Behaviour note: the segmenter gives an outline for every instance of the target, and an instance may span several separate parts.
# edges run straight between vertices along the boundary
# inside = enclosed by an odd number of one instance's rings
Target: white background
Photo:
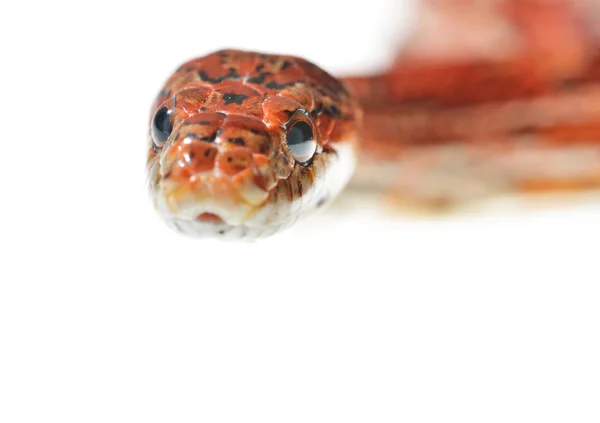
[[[557,207],[422,219],[376,214],[360,208],[305,222],[292,231],[258,244],[237,244],[190,240],[170,231],[156,217],[147,198],[144,170],[147,116],[151,102],[164,79],[184,60],[226,46],[301,54],[334,72],[367,71],[384,66],[397,42],[408,33],[415,14],[415,3],[378,0],[348,4],[340,11],[342,2],[305,0],[299,2],[198,0],[150,2],[6,2],[1,6],[2,78],[2,133],[0,235],[0,422],[278,422],[598,422],[600,418],[600,330],[599,201]]]

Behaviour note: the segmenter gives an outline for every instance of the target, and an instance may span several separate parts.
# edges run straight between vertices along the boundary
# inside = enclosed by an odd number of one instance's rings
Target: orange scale
[[[197,139],[189,138],[185,138],[176,142],[171,150],[170,155],[174,160],[170,172],[171,177],[176,178],[183,178],[188,179],[191,175],[212,170],[214,167],[216,157],[218,153],[217,148],[210,144]]]
[[[185,145],[182,151],[182,158],[194,173],[205,172],[213,169],[218,151],[215,147],[205,142],[195,140],[192,143]]]
[[[281,90],[285,86],[291,86],[297,83],[306,83],[306,76],[303,70],[296,66],[290,66],[284,70],[271,74],[267,77],[264,86],[268,89],[277,91]]]
[[[225,121],[219,135],[219,143],[226,148],[234,148],[237,146],[242,146],[247,148],[253,153],[258,153],[266,155],[271,155],[274,148],[269,131],[262,121],[251,117],[236,115],[229,115]]]
[[[201,86],[206,85],[201,82],[197,76],[197,72],[191,72],[186,74],[182,75],[176,80],[171,82],[167,85],[171,88],[171,91],[175,93],[193,86]]]
[[[220,128],[226,116],[225,114],[217,112],[204,112],[197,114],[195,114],[187,119],[184,123],[184,125],[195,125],[208,126],[214,128]]]
[[[192,64],[198,75],[201,80],[210,84],[215,84],[234,75],[231,69],[225,62],[225,58],[218,53],[215,53],[205,57],[202,61]]]
[[[265,191],[269,191],[273,189],[276,185],[278,181],[275,174],[271,168],[270,162],[269,158],[263,155],[257,154],[253,155],[255,181],[257,185]]]
[[[268,126],[272,125],[281,126],[288,122],[291,117],[298,109],[302,109],[302,104],[292,99],[280,96],[273,96],[268,98],[262,103],[262,107],[264,115],[264,119]]]
[[[225,58],[224,61],[225,65],[231,67],[235,68],[238,75],[243,78],[251,74],[255,69],[257,64],[258,58],[257,56],[244,54],[236,55],[229,54],[229,57]]]
[[[324,70],[312,63],[302,59],[298,59],[297,64],[302,70],[306,79],[313,87],[317,88],[325,94],[340,101],[340,95],[345,92],[344,86],[340,81]]]
[[[180,109],[189,114],[199,112],[212,92],[212,88],[201,86],[203,87],[195,87],[183,90],[177,93],[174,98],[175,104],[178,109]]]
[[[240,83],[230,83],[218,87],[209,98],[207,103],[214,105],[215,109],[227,113],[256,116],[261,118],[262,114],[262,103],[264,96],[253,89]]]
[[[221,152],[216,158],[216,166],[222,173],[227,175],[232,176],[252,166],[252,155],[246,148],[240,147],[232,148]]]
[[[165,176],[165,179],[171,180],[175,182],[186,182],[190,179],[193,174],[192,170],[181,161],[176,161],[171,167]]]

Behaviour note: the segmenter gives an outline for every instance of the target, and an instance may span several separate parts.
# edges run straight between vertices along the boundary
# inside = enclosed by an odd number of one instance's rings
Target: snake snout
[[[270,194],[277,185],[278,177],[274,163],[281,159],[276,155],[271,134],[262,122],[242,116],[222,116],[217,113],[203,113],[183,122],[174,134],[172,142],[162,151],[160,163],[159,209],[163,209],[163,214],[210,224],[219,224],[240,225],[248,222],[267,204]]]

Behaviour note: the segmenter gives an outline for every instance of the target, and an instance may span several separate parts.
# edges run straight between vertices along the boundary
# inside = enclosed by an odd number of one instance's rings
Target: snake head
[[[219,53],[185,64],[167,83],[155,105],[150,125],[150,144],[148,162],[150,192],[157,210],[171,228],[189,235],[252,239],[268,236],[290,225],[301,215],[328,202],[343,188],[353,170],[353,153],[357,134],[347,129],[357,129],[354,117],[336,129],[335,119],[323,113],[323,98],[318,96],[319,104],[315,101],[318,93],[295,73],[294,82],[273,81],[268,89],[267,70],[278,66],[294,70],[294,65],[282,65],[283,58],[229,50],[226,56]],[[251,62],[254,75],[246,69]],[[343,132],[347,138],[344,143],[339,135]]]

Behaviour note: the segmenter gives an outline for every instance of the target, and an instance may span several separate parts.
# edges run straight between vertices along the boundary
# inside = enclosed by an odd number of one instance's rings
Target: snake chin
[[[291,218],[285,204],[279,201],[276,189],[267,191],[252,183],[245,183],[212,173],[197,174],[185,182],[174,182],[159,176],[149,179],[157,181],[150,184],[150,192],[156,210],[167,226],[179,233],[196,238],[216,238],[228,240],[240,240],[251,241],[273,235],[293,223],[295,217]],[[157,166],[153,171],[161,173]]]
[[[278,232],[286,227],[285,225],[274,225],[262,227],[253,227],[245,225],[232,225],[225,222],[209,222],[172,217],[170,218],[163,218],[167,226],[179,233],[195,238],[217,238],[225,240],[238,241],[238,240],[251,241],[268,237]]]

